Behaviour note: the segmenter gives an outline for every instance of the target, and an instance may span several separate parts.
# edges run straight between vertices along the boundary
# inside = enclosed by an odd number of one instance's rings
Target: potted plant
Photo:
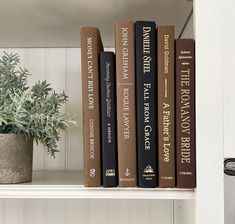
[[[38,82],[30,88],[27,83],[28,77],[30,74],[27,70],[19,67],[19,56],[16,54],[8,54],[4,52],[4,54],[0,60],[0,183],[13,183],[30,182],[32,178],[32,168],[33,140],[37,143],[42,143],[45,147],[49,155],[55,157],[55,153],[57,152],[57,143],[60,137],[60,132],[66,129],[72,121],[67,118],[60,110],[61,106],[66,103],[67,97],[64,92],[62,93],[56,93],[46,81]]]

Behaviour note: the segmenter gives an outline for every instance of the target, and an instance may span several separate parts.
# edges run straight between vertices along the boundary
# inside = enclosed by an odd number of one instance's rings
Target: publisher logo
[[[149,180],[149,181],[153,180],[153,179],[155,176],[154,169],[150,166],[152,165],[147,165],[144,170],[143,174],[142,175],[144,179],[145,177],[145,180]]]
[[[115,169],[107,169],[105,173],[105,176],[115,176]]]
[[[124,175],[127,177],[129,177],[131,174],[128,168],[126,168]]]
[[[96,175],[96,170],[93,168],[91,168],[89,172],[90,177],[95,177]]]
[[[144,169],[144,173],[149,174],[154,173],[154,172],[153,168],[149,165],[145,167],[147,168]]]

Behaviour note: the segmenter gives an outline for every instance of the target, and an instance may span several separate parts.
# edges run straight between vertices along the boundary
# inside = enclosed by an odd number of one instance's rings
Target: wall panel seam
[[[66,95],[70,96],[69,95],[69,68],[68,70],[69,62],[69,50],[67,47],[65,50],[65,91]],[[69,155],[68,140],[68,132],[65,132],[65,170],[68,170],[69,168],[68,153]],[[68,102],[65,106],[65,114],[68,116],[69,109]]]

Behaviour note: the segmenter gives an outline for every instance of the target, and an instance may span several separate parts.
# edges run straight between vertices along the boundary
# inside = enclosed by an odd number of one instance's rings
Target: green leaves
[[[27,85],[27,80],[30,73],[25,69],[19,68],[19,56],[16,54],[9,54],[5,53],[0,60],[0,133],[8,133],[23,134],[30,138],[34,139],[37,143],[40,142],[45,146],[49,154],[54,157],[57,151],[57,143],[60,137],[60,132],[68,127],[73,121],[69,120],[65,115],[60,112],[61,108],[66,102],[68,98],[64,93],[56,93],[46,81],[38,81],[31,89]]]
[[[4,89],[7,90],[8,89],[12,91],[14,90],[16,92],[20,91],[24,91],[28,89],[27,84],[27,80],[29,73],[26,69],[17,68],[19,69],[17,71],[16,68],[19,63],[19,58],[17,54],[7,54],[5,51],[4,54],[0,60],[0,88],[4,90]]]

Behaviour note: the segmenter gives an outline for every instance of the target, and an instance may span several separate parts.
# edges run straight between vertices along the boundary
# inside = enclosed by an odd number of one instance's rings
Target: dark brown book
[[[82,74],[82,91],[83,113],[83,140],[84,162],[84,185],[90,187],[101,186],[101,168],[100,153],[101,149],[100,134],[100,119],[99,96],[99,53],[103,48],[99,31],[96,27],[82,27],[81,30],[81,52]]]
[[[176,161],[177,165],[176,168],[177,172],[177,188],[196,188],[196,168],[195,135],[195,45],[193,39],[177,39],[176,42],[176,104],[176,151],[177,157]]]
[[[120,22],[116,23],[115,38],[116,44],[116,80],[117,102],[117,132],[118,154],[119,183],[119,186],[124,187],[133,187],[137,185],[136,156],[136,125],[135,102],[135,64],[134,33],[134,24],[131,20],[126,22]]]
[[[158,26],[157,32],[158,48],[158,53],[157,57],[158,61],[158,138],[159,146],[158,150],[159,166],[159,187],[175,187],[175,140],[174,119],[175,115],[174,104],[175,99],[174,86],[175,77],[174,76],[174,26]]]

